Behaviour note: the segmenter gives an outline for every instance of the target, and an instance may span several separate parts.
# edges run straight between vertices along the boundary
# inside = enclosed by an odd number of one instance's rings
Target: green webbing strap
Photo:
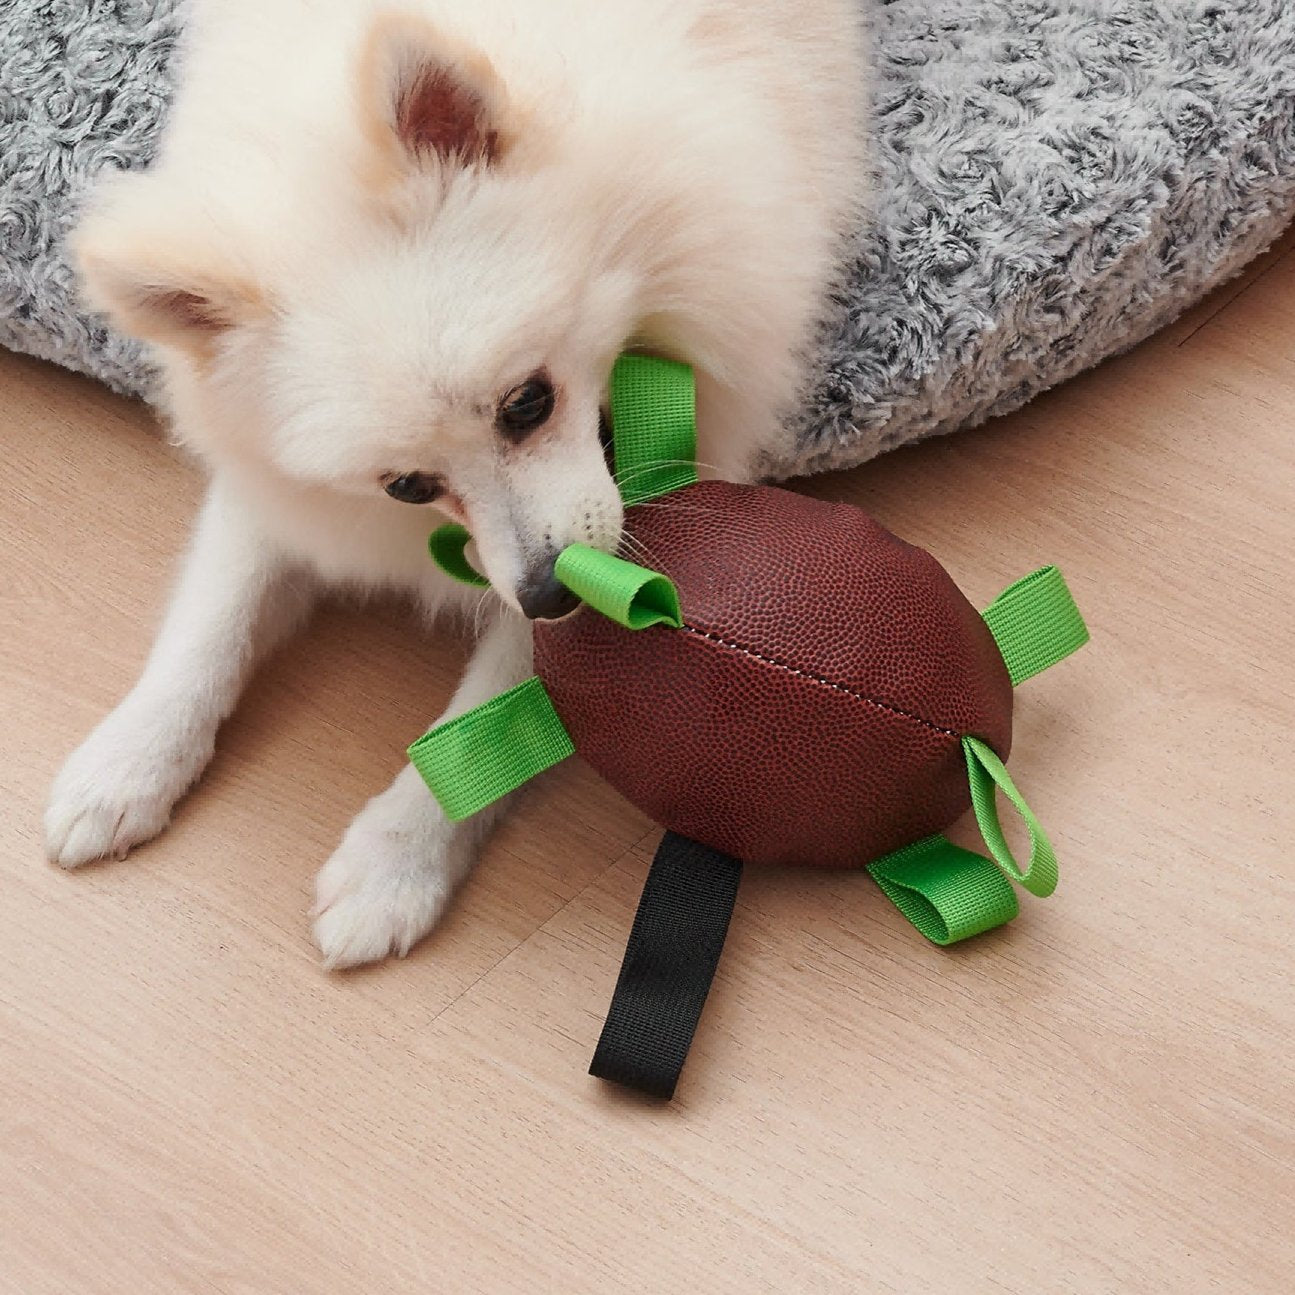
[[[1071,654],[1088,641],[1088,630],[1059,569],[1054,566],[1046,566],[1017,581],[1001,594],[983,614],[1006,663],[1013,686],[1037,674]]]
[[[458,523],[446,523],[432,532],[428,541],[429,553],[436,564],[446,573],[463,583],[480,587],[488,586],[489,582],[473,568],[467,559],[465,549],[471,538],[469,531]]]
[[[659,623],[681,628],[682,620],[677,589],[667,577],[581,544],[571,544],[560,554],[555,565],[555,573],[559,581],[591,607],[627,629],[637,631]]]
[[[573,745],[538,677],[534,677],[425,734],[408,749],[409,757],[450,820],[460,822],[575,752]]]
[[[638,630],[665,623],[679,629],[683,623],[676,586],[665,576],[581,544],[570,544],[559,556],[553,569],[559,581],[588,605],[626,629]],[[458,524],[445,524],[429,536],[429,552],[443,571],[464,583],[481,587],[489,583],[469,565],[464,551],[471,537],[467,530]]]
[[[934,835],[873,862],[867,869],[896,907],[925,937],[939,945],[947,945],[990,930],[1015,918],[1019,908],[1014,888],[996,865],[982,856],[954,844],[942,835]]]
[[[1058,878],[1056,858],[1048,838],[995,752],[981,740],[968,736],[962,740],[974,813],[992,860],[952,844],[942,834],[929,837],[869,864],[869,871],[885,893],[919,932],[937,944],[946,945],[1004,924],[1015,916],[1019,907],[1009,877],[1040,898],[1054,893]],[[1000,789],[1020,814],[1029,836],[1031,850],[1028,864],[1021,869],[1008,845],[999,818],[997,795]]]
[[[647,501],[697,481],[694,384],[692,371],[687,365],[643,356],[627,355],[619,358],[612,371],[611,388],[615,478],[626,507]]]
[[[984,840],[991,854],[1005,873],[1036,896],[1045,897],[1054,892],[1058,878],[1056,860],[1051,845],[1038,821],[1015,786],[1001,760],[985,743],[973,737],[963,737],[973,808]],[[1031,850],[1029,862],[1024,869],[1020,868],[1007,843],[999,820],[997,794],[1000,789],[1018,811],[1027,828]]]

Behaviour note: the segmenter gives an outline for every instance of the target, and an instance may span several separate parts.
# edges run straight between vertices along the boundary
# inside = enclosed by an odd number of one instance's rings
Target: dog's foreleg
[[[303,619],[313,599],[313,584],[305,574],[289,569],[281,554],[226,486],[217,480],[208,492],[181,575],[148,660],[136,685],[65,763],[53,786],[44,819],[49,857],[67,868],[107,855],[123,856],[134,846],[157,835],[169,821],[174,804],[200,775],[212,756],[218,725],[231,712],[254,665]]]
[[[402,956],[436,924],[453,892],[472,867],[484,839],[503,811],[504,800],[462,823],[449,822],[412,765],[404,769],[384,792],[372,799],[351,823],[339,847],[318,874],[315,936],[327,967],[338,968],[374,961],[393,953]],[[502,612],[482,637],[450,705],[437,723],[456,717],[526,678],[532,671],[531,626],[512,612]]]

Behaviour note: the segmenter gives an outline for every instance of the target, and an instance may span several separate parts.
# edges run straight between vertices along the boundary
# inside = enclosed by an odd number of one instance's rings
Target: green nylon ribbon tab
[[[1088,630],[1059,569],[1054,566],[1046,566],[1017,581],[1000,595],[983,614],[1006,663],[1013,686],[1039,673],[1068,656],[1088,642]]]
[[[489,582],[475,570],[467,560],[465,549],[471,538],[469,531],[458,523],[448,523],[434,530],[429,537],[428,544],[429,552],[434,562],[447,574],[465,584],[486,588]]]
[[[451,821],[463,821],[574,752],[573,745],[539,678],[534,676],[510,690],[426,733],[408,748],[408,756]]]
[[[561,553],[555,565],[555,574],[560,582],[589,606],[623,627],[635,631],[663,623],[678,629],[683,624],[677,591],[672,582],[664,576],[581,544],[572,544]]]
[[[963,740],[974,812],[987,847],[1002,870],[1036,896],[1045,897],[1053,893],[1058,881],[1057,862],[1051,845],[1039,822],[1027,805],[998,756],[983,741],[966,735]],[[1031,850],[1028,866],[1021,870],[1006,841],[999,818],[997,796],[1000,789],[1019,813],[1028,831]]]
[[[1018,905],[1015,889],[995,864],[978,854],[955,845],[942,835],[934,835],[873,862],[867,869],[886,895],[921,934],[939,946],[949,945],[1005,924],[1017,915]]]
[[[694,383],[691,367],[676,362],[627,354],[618,359],[612,372],[611,389],[615,478],[626,507],[650,500],[697,481]]]

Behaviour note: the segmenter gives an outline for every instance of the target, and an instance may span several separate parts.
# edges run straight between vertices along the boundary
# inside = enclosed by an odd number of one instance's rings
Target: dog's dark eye
[[[444,491],[444,484],[440,477],[433,474],[421,472],[412,472],[385,478],[383,482],[384,489],[389,496],[401,502],[418,505],[430,503],[439,497]]]
[[[497,426],[502,433],[513,441],[520,441],[546,422],[554,412],[555,394],[551,381],[544,374],[537,374],[508,392],[500,403],[497,414]]]

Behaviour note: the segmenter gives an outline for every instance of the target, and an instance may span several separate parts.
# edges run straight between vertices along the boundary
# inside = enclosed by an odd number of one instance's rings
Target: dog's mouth
[[[614,478],[615,474],[613,429],[608,411],[600,408],[599,415],[599,438],[608,471]]]

